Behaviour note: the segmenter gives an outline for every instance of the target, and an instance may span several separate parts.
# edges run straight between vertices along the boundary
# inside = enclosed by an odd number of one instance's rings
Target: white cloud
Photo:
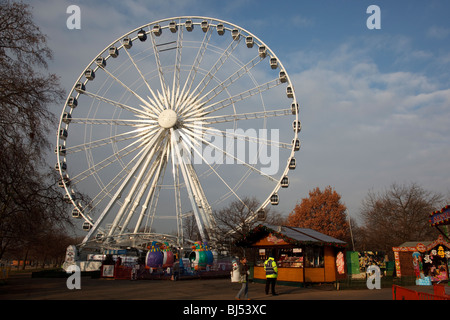
[[[441,87],[437,80],[432,77],[406,70],[402,71],[381,71],[377,64],[367,55],[370,48],[362,49],[353,42],[348,42],[327,55],[301,52],[300,55],[313,62],[314,56],[319,57],[313,67],[291,76],[295,85],[297,96],[302,106],[301,118],[303,126],[302,134],[303,144],[301,155],[303,169],[301,176],[308,190],[318,186],[331,185],[344,195],[344,200],[354,211],[358,210],[361,199],[371,187],[384,188],[395,182],[417,181],[432,190],[445,190],[450,180],[445,173],[450,169],[448,161],[448,138],[450,134],[448,123],[450,116],[450,89]]]
[[[437,26],[434,25],[429,28],[427,34],[430,38],[434,38],[437,39],[442,40],[446,38],[450,35],[450,28],[441,27]]]
[[[315,24],[312,18],[306,17],[302,15],[298,14],[293,16],[290,19],[290,24],[291,26],[303,28],[304,27],[309,27]]]

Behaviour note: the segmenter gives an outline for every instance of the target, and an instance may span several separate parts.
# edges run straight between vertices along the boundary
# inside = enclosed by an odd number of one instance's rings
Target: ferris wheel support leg
[[[112,236],[116,229],[122,217],[129,205],[137,189],[141,184],[143,178],[153,158],[157,150],[157,149],[153,147],[149,154],[144,154],[141,159],[146,159],[145,163],[141,169],[137,178],[124,202],[114,220],[110,230],[108,234],[108,237]]]
[[[213,230],[214,220],[211,207],[208,202],[196,172],[192,164],[186,164],[193,188],[195,191],[197,202],[199,207],[201,207],[199,210],[208,235],[211,240],[213,237],[211,230]]]
[[[216,237],[214,234],[215,225],[215,221],[212,212],[211,206],[210,206],[200,182],[200,180],[190,160],[187,160],[184,164],[187,172],[187,176],[194,196],[194,200],[197,208],[199,212],[200,219],[208,237],[210,241],[215,241]],[[189,150],[188,148],[183,150]],[[183,135],[184,139],[186,137]]]
[[[119,188],[111,199],[107,206],[103,211],[102,213],[83,240],[82,245],[86,244],[90,239],[95,231],[97,230],[99,226],[110,210],[111,208],[120,196],[122,191],[128,184],[135,171],[137,170],[141,163],[143,159],[136,164],[128,175],[128,176],[122,184],[120,188]]]
[[[183,224],[182,209],[181,202],[180,189],[179,170],[179,166],[177,165],[173,162],[173,174],[174,182],[175,204],[176,208],[177,226],[177,241],[180,246],[183,244],[184,235]],[[172,154],[173,156],[173,151]]]
[[[160,153],[154,162],[144,180],[144,183],[140,187],[139,193],[137,195],[134,199],[133,204],[124,223],[123,223],[121,233],[119,234],[123,234],[129,223],[134,213],[150,183],[153,177],[155,177],[154,181],[157,181],[159,176],[161,172],[161,167],[165,166],[164,162],[165,155],[168,150],[164,149]],[[156,171],[156,176],[155,174]]]
[[[186,188],[188,192],[190,201],[199,230],[202,240],[206,240],[206,238],[202,222],[198,211],[198,207],[194,199],[194,195],[192,189],[185,165],[178,146],[176,140],[174,133],[175,131],[171,128],[171,132],[172,146],[176,153],[177,158],[179,161],[182,174],[186,184]]]
[[[141,157],[129,173],[118,190],[116,192],[109,203],[95,223],[90,230],[83,240],[82,245],[86,244],[92,236],[104,219],[121,194],[123,190],[129,183],[132,177],[141,165],[145,157]],[[150,143],[148,148],[143,149],[142,153],[147,153],[149,150],[151,145]],[[155,141],[159,134],[158,134],[152,139]]]
[[[210,168],[215,174],[237,199],[246,207],[250,210],[245,203],[236,193],[226,182],[218,173],[208,162],[198,150],[190,143],[190,139],[185,135],[182,133],[179,134],[183,137],[182,142],[186,147],[187,149],[192,148],[190,149],[194,150],[204,163],[208,165]]]
[[[141,226],[144,217],[148,207],[149,203],[151,200],[155,192],[156,187],[161,174],[161,162],[158,167],[158,171],[156,175],[154,175],[154,177],[152,185],[151,185],[145,201],[141,208],[141,212],[140,214],[134,230],[134,233],[138,233],[139,229]]]

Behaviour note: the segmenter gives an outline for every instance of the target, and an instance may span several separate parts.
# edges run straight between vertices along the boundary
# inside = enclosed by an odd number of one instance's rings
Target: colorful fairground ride
[[[186,258],[178,257],[179,254],[172,251],[168,243],[159,243],[153,242],[146,255],[145,260],[145,268],[155,270],[162,268],[163,269],[172,268],[177,260],[181,263],[181,267],[189,268],[196,271],[211,269],[215,262],[217,263],[217,251],[212,251],[207,244],[200,241],[198,241],[191,247],[192,251],[190,251]],[[187,265],[183,266],[185,262]]]
[[[163,243],[153,242],[147,247],[148,251],[134,249],[116,250],[107,250],[102,254],[89,254],[86,259],[80,260],[76,246],[68,246],[66,254],[66,259],[63,268],[68,272],[74,270],[73,266],[78,267],[80,271],[88,272],[91,271],[100,271],[100,277],[105,278],[134,280],[157,279],[167,279],[176,280],[185,277],[200,277],[206,273],[210,276],[214,274],[218,276],[228,275],[232,267],[231,257],[219,256],[217,251],[212,249],[205,243],[197,240],[185,254],[182,250],[173,249],[167,242]]]

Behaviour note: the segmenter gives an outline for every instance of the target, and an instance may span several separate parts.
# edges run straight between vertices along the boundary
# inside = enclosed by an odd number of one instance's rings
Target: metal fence
[[[393,300],[450,300],[450,295],[445,295],[445,286],[437,284],[433,285],[434,294],[427,293],[423,292],[420,292],[402,287],[397,285],[392,285]]]

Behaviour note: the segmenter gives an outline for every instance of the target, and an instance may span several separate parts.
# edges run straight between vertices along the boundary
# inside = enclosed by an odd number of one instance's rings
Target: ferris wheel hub
[[[159,116],[158,118],[158,122],[161,127],[164,128],[168,129],[173,127],[176,125],[178,118],[177,113],[173,110],[169,109],[165,109],[167,110],[162,111]]]

